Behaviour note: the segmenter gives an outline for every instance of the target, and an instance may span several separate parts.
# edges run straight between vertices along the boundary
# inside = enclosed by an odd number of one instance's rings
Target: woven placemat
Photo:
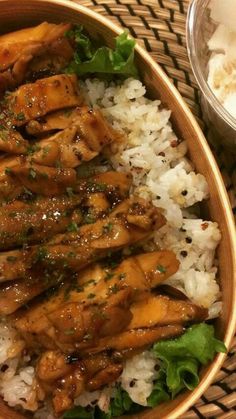
[[[186,101],[197,119],[204,132],[208,136],[207,126],[203,123],[203,116],[201,111],[199,90],[191,70],[187,55],[185,33],[186,16],[189,2],[188,0],[77,0],[78,3],[88,7],[103,15],[108,16],[110,20],[129,30],[132,36],[137,39],[138,43],[143,46],[162,67]],[[213,384],[190,411],[186,413],[181,419],[209,418],[230,419],[236,419],[236,337],[235,337],[230,351],[222,369],[217,375]],[[236,169],[235,158],[219,146],[213,150],[217,160],[226,185],[233,211],[236,215]]]

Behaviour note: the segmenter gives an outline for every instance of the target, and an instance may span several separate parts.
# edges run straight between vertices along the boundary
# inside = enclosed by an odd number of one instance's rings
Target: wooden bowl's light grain
[[[191,159],[194,163],[196,170],[205,176],[209,185],[210,193],[210,198],[206,206],[208,215],[211,219],[218,222],[222,233],[222,239],[218,250],[219,266],[219,275],[222,289],[223,311],[221,317],[216,323],[217,335],[223,340],[228,348],[235,331],[236,319],[236,237],[234,221],[227,194],[217,164],[197,123],[184,101],[158,65],[152,59],[141,47],[136,46],[136,61],[142,78],[146,86],[150,97],[160,99],[164,106],[168,107],[172,112],[171,120],[175,131],[179,137],[187,141]],[[0,28],[3,33],[23,27],[30,26],[46,20],[53,22],[70,22],[83,24],[92,37],[99,39],[110,46],[114,46],[114,37],[123,31],[107,19],[79,5],[67,0],[0,0]],[[136,416],[145,419],[175,419],[184,414],[197,400],[209,386],[224,360],[225,354],[218,354],[214,361],[202,371],[200,384],[194,391],[184,393],[171,402],[165,403],[152,410],[146,411]],[[17,415],[8,409],[0,406],[0,419],[22,419],[22,415]]]

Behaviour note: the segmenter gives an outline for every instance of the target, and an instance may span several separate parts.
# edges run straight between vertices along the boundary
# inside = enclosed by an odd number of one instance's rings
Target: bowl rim
[[[224,121],[229,126],[236,131],[236,120],[224,107],[214,93],[207,82],[202,71],[200,66],[196,64],[197,51],[197,47],[195,37],[196,32],[195,27],[197,19],[196,19],[198,10],[203,10],[208,4],[210,0],[191,0],[188,8],[186,24],[186,40],[188,56],[191,66],[194,75],[200,88],[201,92],[204,96],[207,101],[214,110]]]
[[[136,53],[142,57],[152,69],[162,77],[164,83],[175,97],[177,98],[185,114],[197,135],[203,151],[207,157],[218,186],[219,195],[224,198],[225,209],[225,216],[230,234],[230,238],[233,258],[232,263],[234,275],[233,282],[234,295],[232,297],[232,311],[227,324],[224,341],[225,344],[228,349],[236,331],[236,231],[233,214],[227,192],[218,166],[205,137],[200,127],[192,113],[182,97],[176,88],[171,82],[158,63],[156,63],[149,53],[136,42],[135,49]],[[172,412],[166,416],[162,416],[162,419],[177,419],[187,411],[201,396],[211,384],[216,374],[222,365],[227,355],[220,352],[209,365],[203,381],[201,378],[199,385],[190,393],[187,392],[184,400],[180,401],[180,404],[173,408]],[[74,1],[62,0],[32,0],[46,4],[53,4],[67,8],[88,16],[92,19],[97,20],[102,24],[118,35],[124,32],[122,28],[102,15]],[[10,0],[0,0],[0,3],[4,2],[9,6]],[[28,0],[21,0],[21,4],[28,3]]]

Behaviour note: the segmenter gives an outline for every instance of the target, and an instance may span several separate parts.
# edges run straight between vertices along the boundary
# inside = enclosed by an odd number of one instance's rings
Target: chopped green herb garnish
[[[117,284],[112,285],[114,286],[109,287],[109,290],[111,294],[116,294],[120,289]]]
[[[13,211],[8,214],[8,215],[10,218],[14,218],[17,217],[18,213],[15,211]]]
[[[93,293],[89,293],[87,297],[88,299],[92,299],[95,298],[95,294]]]
[[[83,284],[84,287],[88,287],[87,286],[92,284],[96,284],[96,281],[93,279],[91,279],[87,281]]]
[[[78,227],[77,223],[74,221],[73,221],[68,225],[67,230],[69,232],[77,232],[79,228]]]
[[[107,187],[107,185],[102,183],[96,183],[95,186],[95,191],[98,192],[102,192],[106,191]]]
[[[73,197],[74,196],[74,192],[72,187],[67,187],[66,190],[67,194],[69,197]]]
[[[50,146],[46,146],[42,148],[43,156],[43,157],[47,156],[50,150]]]
[[[86,333],[88,334],[84,335],[83,340],[87,341],[92,339],[92,335],[90,333]]]
[[[83,218],[85,224],[92,224],[96,221],[95,217],[90,214],[88,214],[84,216],[84,220]]]
[[[72,109],[65,109],[67,110],[63,110],[65,111],[63,112],[66,117],[67,117],[71,116],[72,113]]]
[[[12,173],[12,169],[10,168],[5,168],[5,174],[8,175]]]
[[[0,136],[1,140],[6,141],[7,141],[9,132],[7,130],[4,130],[0,131]]]
[[[45,179],[48,179],[49,177],[47,173],[45,172],[40,172],[40,176]]]
[[[56,160],[55,163],[56,168],[61,169],[63,166],[61,161],[60,160]]]
[[[17,259],[17,257],[13,256],[9,256],[5,259],[7,259],[7,261],[11,262],[15,262]]]
[[[157,265],[157,266],[156,270],[161,273],[165,273],[166,272],[166,268],[162,265]]]
[[[29,171],[29,176],[28,174],[29,179],[31,179],[35,180],[35,179],[37,175],[36,171],[32,168],[30,168]]]
[[[98,319],[107,320],[109,319],[109,316],[103,311],[96,311],[98,312],[94,313],[94,317]]]
[[[64,332],[65,335],[73,335],[75,333],[75,329],[73,328],[68,328],[70,329],[66,329]]]
[[[16,119],[20,121],[25,120],[25,114],[22,112],[21,112],[16,115]]]
[[[114,277],[114,273],[108,272],[107,272],[105,277],[104,280],[107,281],[108,281]]]
[[[41,147],[36,144],[32,145],[27,148],[27,153],[28,155],[32,155],[36,152],[41,150]]]
[[[84,287],[82,286],[80,286],[76,284],[73,284],[69,285],[66,289],[64,293],[64,298],[66,301],[69,297],[71,292],[76,291],[78,293],[80,293],[84,291]]]
[[[76,253],[72,252],[68,252],[67,257],[71,258],[75,258],[76,257]]]
[[[47,256],[48,253],[46,248],[45,247],[41,247],[41,245],[37,250],[35,260],[37,262],[44,260]]]
[[[110,222],[108,223],[107,224],[103,226],[103,232],[104,234],[109,233],[112,231],[113,227],[113,223]]]
[[[23,187],[23,190],[25,194],[30,196],[32,198],[33,197],[33,193],[28,189],[25,187]]]

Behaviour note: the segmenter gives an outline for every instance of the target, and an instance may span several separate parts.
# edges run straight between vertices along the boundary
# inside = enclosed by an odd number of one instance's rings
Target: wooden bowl
[[[217,336],[223,340],[228,349],[235,331],[236,319],[236,238],[234,222],[227,194],[218,167],[206,141],[196,121],[178,92],[158,65],[154,61],[147,52],[137,45],[136,50],[136,62],[150,97],[160,99],[164,106],[168,107],[172,112],[171,120],[176,134],[187,141],[190,157],[194,164],[197,171],[201,173],[206,177],[210,191],[210,199],[204,207],[205,215],[219,224],[222,234],[222,239],[218,250],[219,266],[219,275],[222,289],[223,311],[221,316],[216,323]],[[46,20],[52,22],[70,22],[83,24],[92,37],[99,39],[109,46],[114,46],[114,37],[121,33],[122,29],[118,27],[107,19],[71,1],[63,0],[0,0],[0,26],[2,33],[28,26],[32,26]],[[152,410],[148,410],[136,416],[145,419],[164,418],[173,419],[179,417],[191,407],[209,386],[225,359],[225,354],[218,354],[214,361],[202,371],[200,384],[193,392],[186,392],[170,402],[164,403]],[[0,406],[0,419],[22,419],[21,415],[14,413],[8,408]]]

